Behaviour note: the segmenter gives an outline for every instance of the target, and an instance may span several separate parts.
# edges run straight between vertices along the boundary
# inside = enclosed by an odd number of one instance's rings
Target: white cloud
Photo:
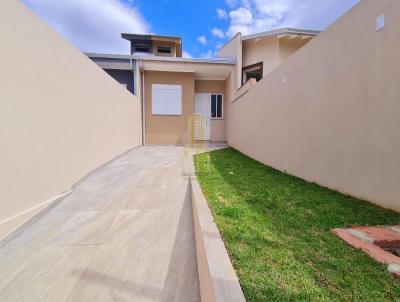
[[[234,10],[229,13],[230,19],[230,25],[226,34],[230,37],[234,36],[237,32],[241,32],[244,36],[245,35],[249,34],[252,29],[254,28],[253,19],[253,14],[250,9],[243,7],[241,7],[235,10]]]
[[[220,39],[223,39],[225,36],[224,32],[220,29],[215,27],[215,29],[214,27],[211,31],[213,36]]]
[[[228,15],[226,11],[223,9],[218,8],[217,10],[216,8],[217,14],[219,19],[228,19]]]
[[[149,26],[140,13],[135,7],[123,3],[117,0],[44,0],[22,0],[23,3],[40,16],[56,30],[68,40],[83,51],[88,52],[121,53],[129,53],[130,46],[128,41],[121,39],[120,32],[149,33]]]
[[[360,0],[348,0],[344,1],[332,0],[305,0],[301,1],[295,0],[242,0],[239,7],[233,5],[234,9],[229,12],[230,20],[230,24],[226,34],[231,37],[239,32],[245,35],[257,32],[265,31],[283,27],[297,27],[309,29],[322,29],[331,24],[334,20],[342,15],[355,4]]]
[[[209,50],[205,53],[201,54],[201,57],[204,58],[212,58],[213,56],[213,52],[210,50]]]
[[[227,32],[227,36],[232,36],[239,32],[245,35],[261,31],[267,30],[279,25],[282,21],[289,8],[284,4],[285,0],[275,0],[275,2],[259,0],[247,0],[242,3],[243,6],[231,11],[229,14],[230,18],[230,25]]]
[[[230,12],[229,15],[233,24],[250,25],[252,24],[253,20],[253,14],[250,9],[243,7],[241,7],[237,9]]]
[[[237,6],[238,4],[238,0],[227,0],[225,1],[227,5],[231,8],[233,8]]]
[[[278,21],[282,20],[285,16],[285,15],[290,9],[290,5],[288,2],[284,1],[267,2],[262,0],[253,0],[256,8],[260,15],[269,17],[270,18]]]
[[[197,41],[201,44],[206,45],[207,45],[207,40],[205,36],[202,36],[198,37]]]
[[[193,57],[189,52],[185,51],[183,51],[182,56],[185,58],[193,58]]]

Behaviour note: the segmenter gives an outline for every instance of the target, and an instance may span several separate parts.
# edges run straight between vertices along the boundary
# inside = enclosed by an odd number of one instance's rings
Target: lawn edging
[[[192,176],[190,179],[192,199],[194,225],[196,249],[197,263],[201,297],[201,301],[214,302],[228,301],[233,302],[246,301],[237,276],[230,260],[229,256],[214,220],[210,209],[198,182],[196,177]]]

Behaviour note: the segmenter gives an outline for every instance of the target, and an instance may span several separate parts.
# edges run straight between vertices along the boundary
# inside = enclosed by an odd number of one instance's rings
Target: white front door
[[[196,140],[200,140],[203,136],[205,140],[210,140],[210,130],[211,108],[211,94],[209,93],[196,93],[195,96],[195,112],[196,114],[200,114],[205,117],[205,133],[200,133],[196,130],[195,136]]]

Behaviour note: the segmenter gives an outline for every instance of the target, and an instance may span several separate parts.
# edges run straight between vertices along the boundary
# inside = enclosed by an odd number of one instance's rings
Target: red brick
[[[400,258],[384,250],[378,246],[373,243],[369,243],[365,242],[349,233],[346,229],[333,229],[331,232],[345,241],[350,245],[358,249],[362,250],[375,260],[379,262],[387,264],[392,263],[400,263]],[[352,228],[354,229],[361,230],[365,232],[365,228],[357,227]],[[379,232],[371,232],[377,234],[377,233],[382,234]],[[383,239],[385,237],[378,237]]]
[[[400,233],[396,232],[393,230],[389,228],[377,226],[365,227],[362,226],[358,227],[352,227],[352,229],[359,230],[364,232],[376,242],[389,242],[391,241],[396,242],[400,242]]]

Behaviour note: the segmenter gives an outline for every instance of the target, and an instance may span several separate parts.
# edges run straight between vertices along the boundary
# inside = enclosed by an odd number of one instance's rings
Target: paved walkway
[[[73,192],[64,198],[61,202],[19,235],[0,246],[0,301],[186,301],[199,301],[199,294],[190,192],[184,170],[184,147],[142,147],[129,152],[103,167],[77,185]]]

